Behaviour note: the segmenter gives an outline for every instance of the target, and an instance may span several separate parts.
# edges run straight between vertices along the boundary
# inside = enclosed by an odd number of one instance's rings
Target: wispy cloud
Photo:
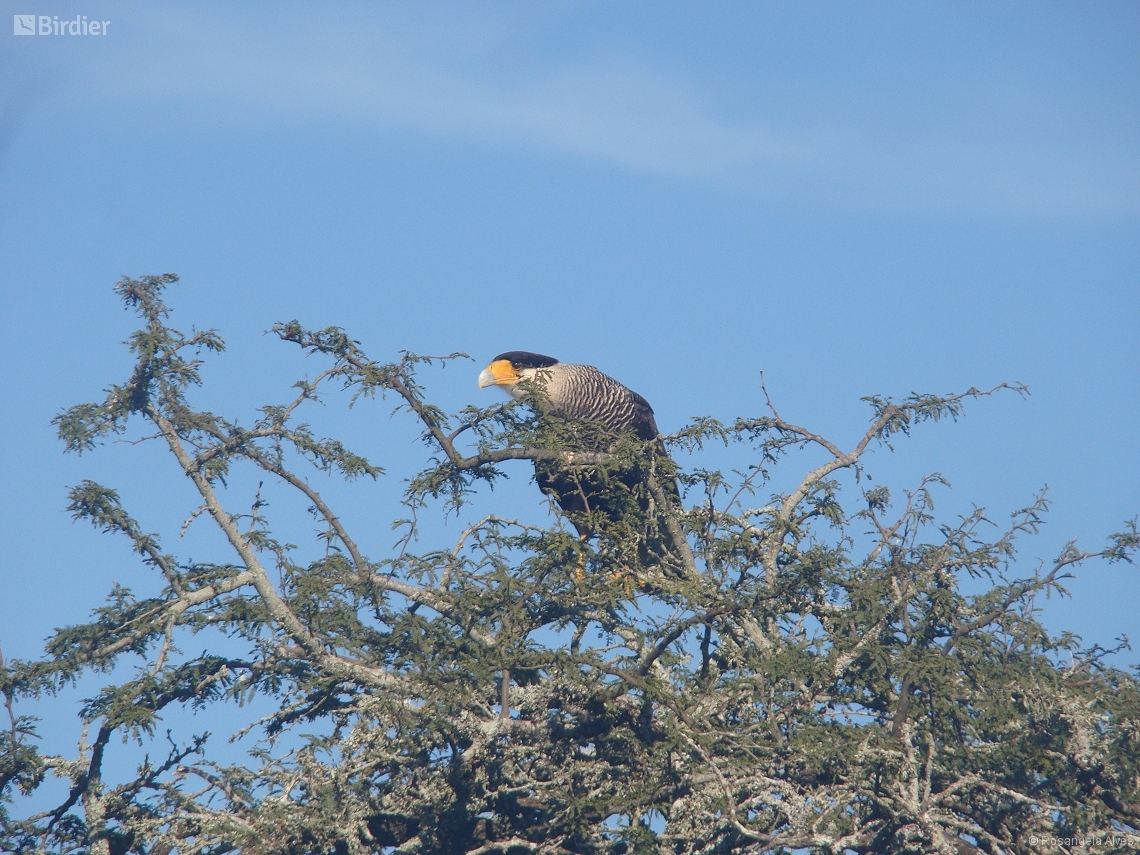
[[[731,122],[712,116],[696,91],[633,62],[613,58],[546,70],[530,70],[509,79],[491,70],[472,70],[472,43],[486,43],[486,35],[444,26],[425,33],[425,25],[321,16],[313,21],[218,27],[187,13],[151,13],[147,19],[131,22],[147,45],[133,44],[110,64],[85,75],[85,88],[115,99],[207,99],[225,110],[310,121],[328,117],[346,117],[407,128],[430,134],[597,158],[651,172],[683,176],[710,176],[744,164],[793,162],[799,155],[796,142],[778,137],[756,124]]]
[[[664,73],[642,59],[604,54],[544,65],[513,58],[511,22],[443,14],[385,15],[385,7],[360,7],[357,15],[298,7],[274,16],[228,9],[221,23],[216,12],[138,6],[124,26],[120,51],[81,70],[83,94],[121,100],[178,100],[253,120],[298,121],[345,118],[482,144],[597,159],[645,172],[732,184],[743,191],[874,208],[1047,213],[1140,213],[1140,148],[1108,145],[1101,148],[1028,139],[1022,134],[981,126],[979,116],[954,117],[916,134],[906,123],[871,117],[859,128],[831,119],[821,110],[789,131],[762,115],[726,115],[712,106],[716,100],[678,72]]]

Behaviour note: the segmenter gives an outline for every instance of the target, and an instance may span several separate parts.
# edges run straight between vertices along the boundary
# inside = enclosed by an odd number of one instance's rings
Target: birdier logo
[[[61,20],[56,16],[15,14],[14,19],[14,35],[59,35],[106,36],[110,21],[88,20],[86,15],[78,15],[72,20]]]

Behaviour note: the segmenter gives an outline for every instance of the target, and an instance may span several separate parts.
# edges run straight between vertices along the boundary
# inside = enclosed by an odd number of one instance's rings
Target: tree
[[[280,340],[323,358],[326,367],[285,405],[263,407],[251,428],[195,407],[190,394],[201,381],[199,353],[224,350],[216,332],[182,333],[168,325],[163,293],[177,276],[123,279],[115,290],[144,322],[129,341],[136,368],[101,401],[72,407],[55,420],[67,450],[82,453],[142,423],[141,439],[164,443],[233,551],[231,564],[185,562],[136,522],[113,489],[86,480],[70,493],[70,511],[103,531],[124,536],[165,587],[158,596],[140,598],[117,586],[88,623],[56,631],[42,660],[6,663],[1,684],[12,722],[0,735],[1,845],[8,851],[119,853],[690,853],[1135,852],[1140,814],[1140,682],[1070,635],[1050,636],[1035,618],[1034,597],[1055,590],[1073,568],[1094,558],[1128,562],[1140,542],[1134,520],[1094,553],[1069,545],[1051,566],[1019,572],[1014,545],[1036,530],[1046,506],[1043,496],[1014,514],[1004,532],[988,539],[982,510],[950,524],[935,522],[929,477],[894,503],[886,487],[865,487],[843,507],[839,474],[861,472],[863,454],[927,422],[961,415],[964,402],[999,391],[868,399],[873,416],[851,451],[771,413],[726,425],[704,418],[665,440],[674,456],[723,442],[743,459],[735,476],[698,468],[677,471],[688,500],[679,508],[650,480],[667,518],[666,545],[638,564],[638,529],[614,524],[583,543],[558,519],[544,528],[489,515],[466,527],[455,545],[419,544],[418,520],[430,512],[464,512],[476,488],[504,477],[506,460],[528,459],[604,469],[637,449],[575,456],[542,411],[514,402],[448,415],[429,403],[417,373],[440,361],[405,353],[395,363],[374,363],[342,329],[307,330],[294,321],[274,328]],[[346,478],[379,479],[381,467],[299,422],[305,409],[336,385],[360,398],[390,397],[421,426],[430,460],[406,488],[404,536],[391,554],[370,557],[303,473],[305,465]],[[106,758],[126,736],[155,749],[163,711],[179,704],[207,712],[230,699],[270,700],[271,715],[244,724],[262,739],[241,765],[214,763],[206,733],[179,734],[123,781],[105,779]],[[268,524],[260,490],[249,513],[231,511],[226,479],[241,466],[261,471],[272,490],[296,493],[321,523],[322,556],[302,567]],[[67,757],[41,751],[29,708],[89,672],[108,672],[114,682],[83,705],[78,753]],[[828,455],[788,492],[751,506],[789,452],[809,445]],[[34,815],[12,816],[15,792],[32,793],[50,774],[71,783],[65,802]],[[983,580],[981,593],[964,593],[965,579]]]

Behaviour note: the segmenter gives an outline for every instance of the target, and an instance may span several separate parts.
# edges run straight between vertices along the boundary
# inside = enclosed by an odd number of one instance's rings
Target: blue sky
[[[90,476],[117,488],[148,528],[174,538],[194,500],[159,449],[117,446],[83,458],[65,457],[48,422],[66,406],[91,399],[130,370],[121,342],[134,326],[109,290],[120,276],[176,271],[175,325],[219,328],[231,350],[208,367],[204,405],[249,420],[255,405],[283,400],[293,379],[321,368],[261,334],[279,319],[346,326],[374,357],[464,351],[476,358],[426,378],[434,399],[451,408],[493,400],[474,386],[479,367],[499,351],[524,348],[597,365],[648,397],[667,433],[702,413],[724,418],[761,413],[760,370],[783,416],[852,446],[868,416],[861,395],[945,392],[1022,380],[1033,393],[974,402],[961,423],[925,426],[873,460],[874,477],[900,489],[937,470],[954,484],[935,496],[947,518],[982,504],[999,523],[1047,484],[1054,508],[1041,536],[1023,545],[1026,572],[1074,537],[1090,549],[1140,511],[1140,347],[1140,7],[1133,3],[885,3],[75,4],[3,3],[7,13],[111,20],[105,37],[0,35],[0,362],[3,379],[0,646],[8,657],[34,657],[53,627],[82,620],[116,580],[143,593],[155,587],[124,545],[69,520],[66,487]],[[392,472],[379,486],[328,487],[373,536],[374,558],[387,547],[401,479],[418,463],[413,426],[376,404],[345,410],[337,401],[314,417],[322,429],[350,437]],[[1094,565],[1070,585],[1074,599],[1044,603],[1047,624],[1107,645],[1123,632],[1140,642],[1140,570]],[[523,464],[488,503],[541,516],[538,494]],[[183,544],[199,558],[224,558],[216,542],[192,532]],[[248,507],[247,483],[236,482],[233,503]]]

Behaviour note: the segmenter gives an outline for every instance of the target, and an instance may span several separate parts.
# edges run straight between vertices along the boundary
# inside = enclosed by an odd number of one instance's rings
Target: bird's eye
[[[512,368],[516,370],[518,370],[522,368],[522,364],[518,362],[514,362],[513,364],[512,362]]]

